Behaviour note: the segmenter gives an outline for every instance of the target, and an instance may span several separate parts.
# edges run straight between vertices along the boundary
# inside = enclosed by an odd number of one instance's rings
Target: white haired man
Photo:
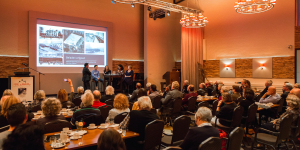
[[[105,94],[107,95],[103,95],[100,100],[101,102],[105,103],[106,100],[114,100],[115,96],[114,92],[114,88],[113,87],[109,85],[109,86],[106,87]]]
[[[91,123],[93,123],[97,125],[101,125],[100,124],[105,122],[101,114],[100,110],[92,107],[94,100],[94,96],[92,93],[88,92],[84,93],[81,98],[82,100],[83,108],[75,111],[71,120],[72,125],[75,126],[75,122],[83,120],[85,123],[85,127],[89,125]],[[91,119],[91,116],[93,116],[93,119]]]
[[[218,129],[212,126],[210,122],[212,118],[212,114],[210,109],[206,107],[200,107],[196,113],[195,116],[195,123],[196,123],[198,127],[193,128],[189,129],[189,130],[180,147],[185,150],[197,150],[200,144],[204,141],[210,137],[220,137]]]
[[[186,79],[183,84],[182,93],[184,94],[188,94],[189,93],[187,87],[188,89],[189,83],[188,79],[187,81]]]
[[[163,105],[163,106],[168,107],[172,106],[172,99],[178,98],[178,97],[182,98],[183,96],[183,94],[178,90],[179,88],[179,83],[177,81],[173,81],[175,82],[172,82],[172,89],[171,91],[167,93],[166,97],[161,100]]]

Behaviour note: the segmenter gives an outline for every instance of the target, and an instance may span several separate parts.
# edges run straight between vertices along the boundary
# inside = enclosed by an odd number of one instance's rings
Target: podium
[[[18,96],[20,98],[21,102],[29,102],[33,101],[33,98],[35,90],[34,88],[35,82],[35,77],[34,75],[30,75],[30,72],[14,72],[15,75],[11,76],[8,76],[8,88],[12,90],[13,94]]]
[[[174,81],[178,81],[179,85],[181,83],[180,76],[180,72],[174,71],[171,72],[170,71],[166,72],[163,76],[163,79],[167,80],[166,81],[164,84],[167,86],[173,82]],[[162,89],[164,89],[162,84],[161,90]]]

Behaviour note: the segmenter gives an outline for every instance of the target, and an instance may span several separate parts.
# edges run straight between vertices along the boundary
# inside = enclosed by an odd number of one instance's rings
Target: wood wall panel
[[[298,48],[300,48],[300,26],[296,26],[295,29],[295,46],[296,50]]]
[[[235,62],[235,68],[236,70],[235,69],[236,78],[252,78],[252,59],[236,59]]]
[[[8,78],[8,76],[13,75],[14,75],[14,72],[20,72],[24,70],[17,70],[17,68],[22,68],[26,67],[21,63],[29,64],[29,58],[27,57],[5,57],[1,56],[0,59],[0,78]],[[27,72],[30,70],[26,69],[23,71]]]
[[[181,69],[181,62],[175,62],[175,66],[177,69]]]
[[[273,78],[282,79],[294,79],[295,77],[295,57],[293,56],[289,57],[273,57],[272,60],[273,67],[272,72],[272,76]]]
[[[218,60],[204,60],[203,62],[203,66],[206,77],[207,78],[211,78],[220,77],[220,68],[219,64],[220,66],[220,61]]]
[[[116,71],[119,64],[120,64],[124,67],[124,71],[126,71],[129,64],[130,65],[132,66],[132,71],[133,69],[134,73],[144,73],[144,62],[142,61],[121,61],[113,60],[113,66],[112,71]]]

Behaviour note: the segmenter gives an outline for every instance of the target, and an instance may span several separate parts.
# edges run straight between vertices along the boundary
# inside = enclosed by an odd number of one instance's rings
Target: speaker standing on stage
[[[82,73],[83,75],[82,80],[84,83],[84,90],[90,89],[90,85],[89,81],[91,80],[91,73],[88,68],[89,68],[89,64],[87,63],[85,63],[84,66]]]

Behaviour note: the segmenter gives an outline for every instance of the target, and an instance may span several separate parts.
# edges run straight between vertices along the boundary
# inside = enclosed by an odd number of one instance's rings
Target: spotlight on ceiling
[[[115,4],[115,1],[113,0],[110,1],[114,4]]]
[[[168,9],[167,14],[167,16],[170,16],[170,11]]]
[[[131,7],[134,8],[136,6],[133,4],[131,4]]]
[[[146,10],[151,11],[151,6],[148,6],[148,9]]]

